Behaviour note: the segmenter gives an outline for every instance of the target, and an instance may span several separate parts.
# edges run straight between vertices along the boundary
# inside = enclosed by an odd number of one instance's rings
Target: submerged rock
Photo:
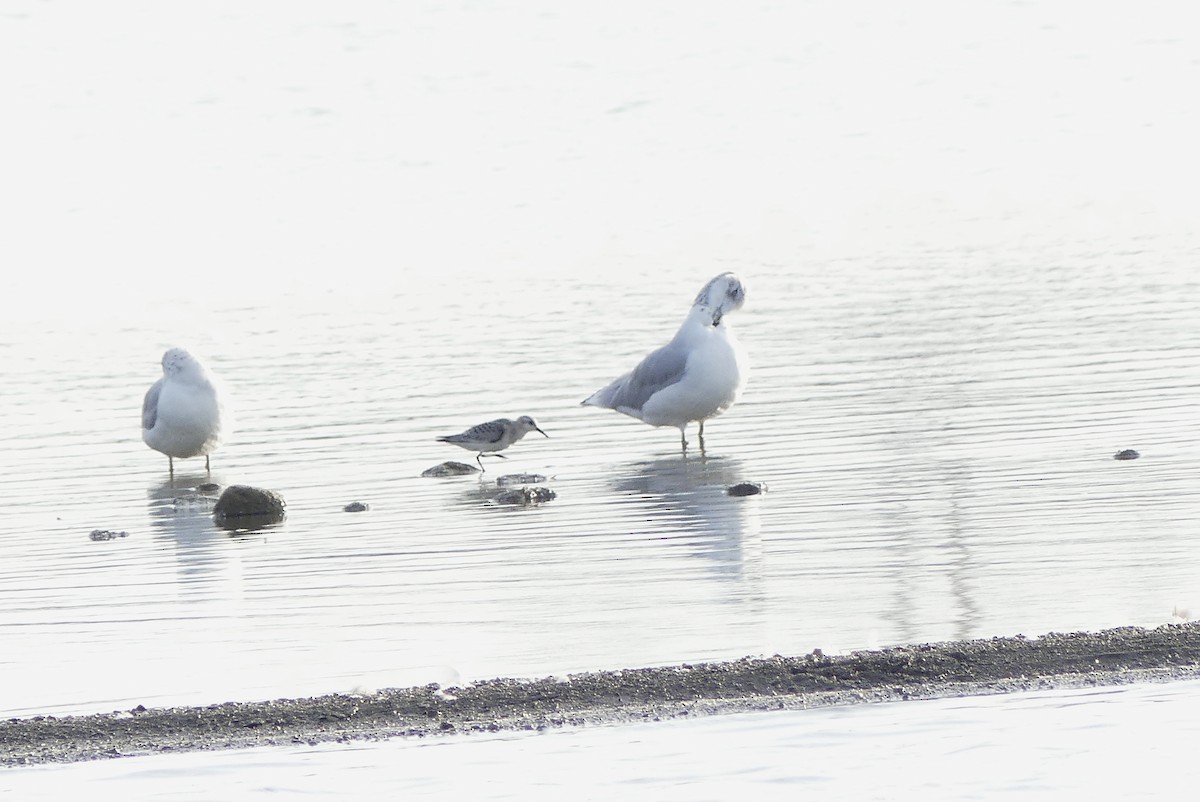
[[[285,515],[285,503],[281,496],[269,490],[243,485],[234,485],[226,488],[218,500],[213,511],[215,521],[222,525],[229,524],[236,528],[245,528],[274,523],[283,519]]]
[[[1126,449],[1118,452],[1114,455],[1114,459],[1119,460],[1131,460],[1139,458],[1140,454],[1134,449]]]
[[[369,505],[365,503],[355,501],[348,504],[343,508],[344,512],[354,513],[355,512],[363,512],[370,509]]]
[[[757,495],[764,493],[767,489],[766,485],[762,483],[752,482],[742,482],[728,487],[726,491],[728,495],[738,497]]]
[[[197,490],[202,493],[215,493],[220,489],[220,485],[212,482],[208,482],[198,485]]]
[[[188,493],[173,498],[173,505],[176,511],[187,510],[212,510],[217,499],[208,496],[195,493]]]
[[[121,531],[94,529],[89,536],[90,540],[99,542],[112,540],[120,538],[124,538],[128,536],[127,531]]]
[[[447,461],[427,469],[421,473],[421,477],[442,477],[466,475],[479,472],[479,468],[471,465],[455,461]]]
[[[555,491],[545,487],[535,486],[508,489],[501,492],[492,498],[492,502],[498,504],[525,506],[535,506],[553,500],[557,495]]]
[[[501,487],[509,487],[517,485],[532,485],[547,481],[546,477],[539,474],[525,473],[502,475],[496,479],[496,484]]]

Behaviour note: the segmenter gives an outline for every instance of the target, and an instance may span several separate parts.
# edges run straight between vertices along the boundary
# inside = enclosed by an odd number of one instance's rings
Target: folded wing
[[[144,430],[148,431],[154,428],[157,418],[157,412],[159,397],[164,379],[160,379],[151,386],[144,398],[142,413],[142,426]]]
[[[645,403],[656,393],[680,381],[684,375],[687,363],[687,352],[671,343],[652,352],[629,373],[617,379],[582,402],[583,404],[613,409],[638,418]]]

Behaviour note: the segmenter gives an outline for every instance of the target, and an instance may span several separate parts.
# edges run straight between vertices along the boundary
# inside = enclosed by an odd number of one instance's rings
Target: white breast
[[[156,422],[152,429],[143,432],[143,440],[153,448],[174,458],[185,458],[208,454],[220,444],[222,433],[222,411],[215,387],[207,381],[194,382],[173,378],[163,383],[158,401]]]
[[[652,425],[680,426],[689,422],[706,420],[722,413],[735,403],[744,387],[747,373],[744,352],[727,326],[699,327],[688,332],[688,343],[691,348],[683,380],[657,393],[647,401],[642,410],[642,420]]]

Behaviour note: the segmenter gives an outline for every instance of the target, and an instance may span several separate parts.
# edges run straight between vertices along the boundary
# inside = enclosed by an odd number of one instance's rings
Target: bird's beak
[[[535,427],[536,430],[544,436],[548,438],[550,436],[547,434],[542,430],[538,427]]]
[[[723,314],[719,307],[713,311],[713,327],[718,326],[723,316]]]

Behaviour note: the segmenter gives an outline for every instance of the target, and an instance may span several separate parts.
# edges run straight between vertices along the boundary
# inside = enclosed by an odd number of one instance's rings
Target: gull
[[[500,458],[506,458],[505,455],[495,453],[503,450],[521,439],[529,432],[536,431],[548,437],[531,416],[520,416],[515,422],[505,417],[476,425],[459,434],[436,438],[441,442],[447,442],[477,453],[477,461],[482,473],[484,470],[481,458],[485,452]]]
[[[674,426],[680,430],[682,450],[687,451],[686,427],[689,422],[699,422],[700,449],[704,452],[704,421],[724,412],[738,400],[747,379],[748,365],[745,356],[725,317],[741,307],[746,299],[743,284],[734,273],[726,272],[711,279],[698,294],[689,313],[671,341],[648,355],[632,370],[584,400],[583,405],[612,409],[653,426]]]
[[[182,348],[170,348],[162,357],[163,376],[150,387],[144,398],[142,414],[142,438],[148,446],[168,456],[170,473],[173,478],[173,460],[204,455],[206,471],[211,472],[209,454],[221,444],[223,431],[224,404],[217,382],[200,360]]]

